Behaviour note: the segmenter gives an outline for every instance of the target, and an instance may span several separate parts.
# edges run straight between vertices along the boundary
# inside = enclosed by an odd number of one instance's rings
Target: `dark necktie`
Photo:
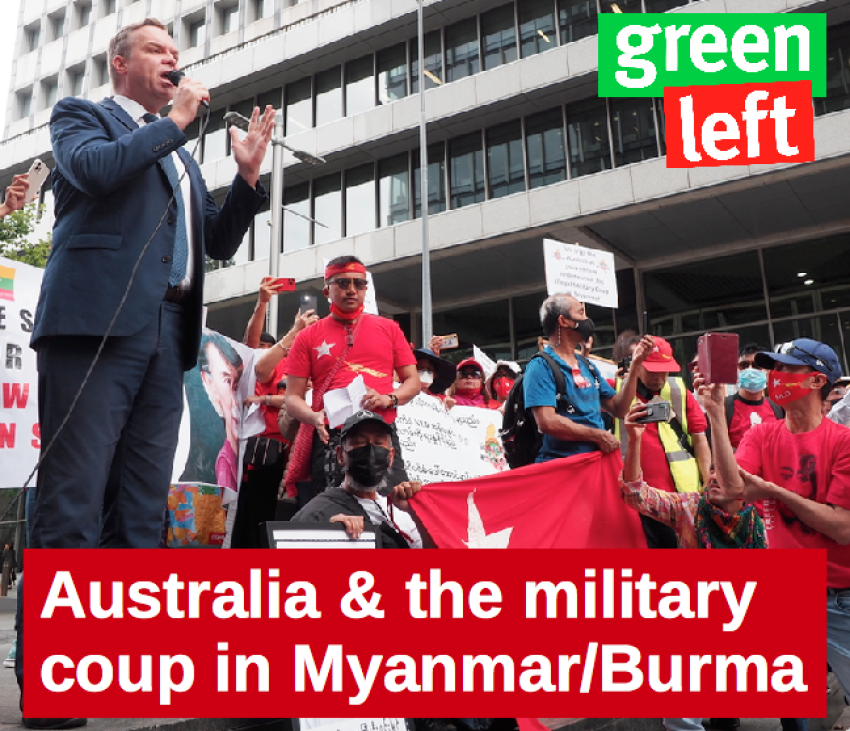
[[[187,224],[183,196],[179,181],[179,175],[170,152],[169,154],[159,160],[167,176],[168,181],[172,188],[177,209],[175,237],[171,271],[169,277],[169,286],[177,286],[185,278],[188,256]],[[158,120],[157,115],[146,113],[142,119],[149,124]]]

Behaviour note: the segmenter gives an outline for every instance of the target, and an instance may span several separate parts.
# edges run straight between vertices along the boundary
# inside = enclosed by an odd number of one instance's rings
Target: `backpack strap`
[[[559,364],[547,353],[541,351],[534,355],[531,359],[539,357],[547,362],[552,372],[554,378],[556,389],[556,410],[557,412],[563,403],[565,411],[568,404],[566,392],[566,381],[563,373],[560,368]]]
[[[595,364],[588,358],[577,352],[576,353],[577,358],[580,362],[584,362],[594,379],[597,390],[601,392],[601,376]]]
[[[771,407],[777,420],[781,420],[785,419],[785,413],[783,408],[768,398],[767,400]]]
[[[734,413],[734,407],[735,401],[739,399],[739,394],[735,393],[730,395],[726,397],[725,402],[725,412],[727,427],[731,426],[732,421]]]

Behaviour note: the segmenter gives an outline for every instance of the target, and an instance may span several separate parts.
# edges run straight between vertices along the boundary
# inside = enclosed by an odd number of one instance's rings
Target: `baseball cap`
[[[650,353],[643,362],[643,366],[650,372],[677,372],[681,370],[680,366],[673,356],[672,348],[668,341],[658,336],[653,336],[654,346]]]
[[[366,422],[374,422],[382,425],[387,432],[391,434],[391,429],[382,416],[367,410],[360,410],[355,413],[344,422],[340,435],[341,440],[345,440],[350,431],[359,425]]]
[[[457,371],[460,372],[464,368],[473,367],[479,370],[483,377],[484,370],[480,363],[473,358],[469,357],[461,361],[457,366]]]
[[[774,352],[763,351],[756,354],[754,359],[755,365],[770,370],[776,362],[788,365],[801,365],[808,366],[827,377],[830,384],[835,383],[842,375],[842,370],[837,356],[834,350],[826,344],[807,338],[798,338],[796,340],[778,345]]]

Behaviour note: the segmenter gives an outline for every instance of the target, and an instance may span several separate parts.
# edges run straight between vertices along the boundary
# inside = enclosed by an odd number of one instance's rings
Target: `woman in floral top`
[[[645,415],[646,405],[636,401],[624,420],[628,441],[624,467],[620,477],[620,485],[624,501],[642,514],[669,525],[677,534],[679,548],[767,548],[767,540],[763,522],[752,504],[745,505],[741,499],[728,499],[715,480],[713,468],[705,492],[672,493],[649,486],[643,479],[640,464],[640,445],[645,426],[635,421]]]

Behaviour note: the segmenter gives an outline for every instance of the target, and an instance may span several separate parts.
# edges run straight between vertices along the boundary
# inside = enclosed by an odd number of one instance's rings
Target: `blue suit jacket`
[[[189,161],[185,134],[167,117],[140,128],[112,98],[96,103],[77,98],[66,98],[55,104],[49,125],[54,156],[53,186],[55,214],[52,251],[46,266],[30,345],[37,350],[41,338],[59,335],[103,336],[130,282],[132,270],[152,235],[111,336],[133,336],[157,314],[168,284],[175,235],[176,203],[170,202],[171,188],[159,161],[177,149],[182,160]],[[193,286],[185,302],[189,328],[182,356],[185,368],[190,369],[196,361],[200,338],[205,254],[216,259],[229,259],[237,250],[255,214],[268,197],[261,185],[253,189],[238,175],[235,179],[220,210],[207,190],[197,164],[192,162],[189,169],[192,190]]]

